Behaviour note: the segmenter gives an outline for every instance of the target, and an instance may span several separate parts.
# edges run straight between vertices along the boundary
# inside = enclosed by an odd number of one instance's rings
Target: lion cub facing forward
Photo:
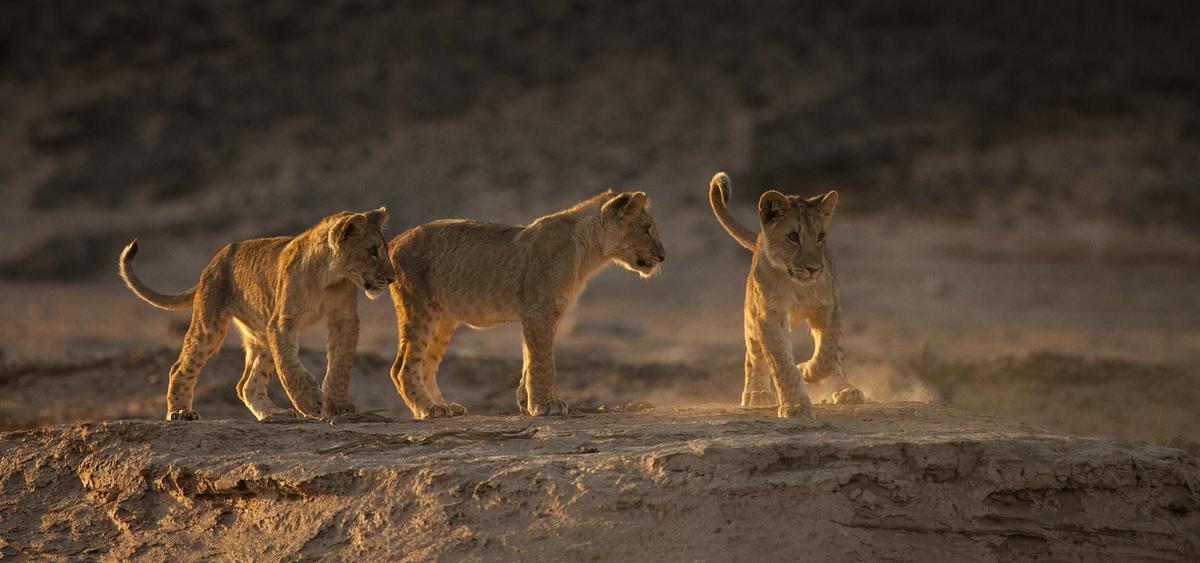
[[[382,231],[388,213],[382,208],[364,213],[344,212],[332,215],[298,236],[255,239],[228,244],[206,265],[196,286],[180,294],[164,295],[145,286],[133,272],[133,259],[138,249],[136,239],[121,253],[120,275],[133,293],[153,306],[169,310],[192,309],[192,317],[178,361],[170,368],[167,401],[167,420],[194,420],[200,418],[192,409],[194,385],[201,368],[223,342],[231,318],[241,332],[246,355],[245,369],[237,385],[237,394],[258,419],[299,416],[296,411],[278,407],[267,397],[267,385],[276,368],[290,401],[304,416],[315,417],[340,415],[357,412],[347,393],[358,338],[357,292],[360,287],[373,300],[395,279]],[[326,318],[329,331],[327,371],[321,389],[299,361],[298,332]]]
[[[524,367],[516,398],[521,409],[535,416],[567,414],[567,404],[555,396],[554,338],[557,326],[593,274],[613,261],[648,278],[666,258],[644,192],[615,193],[609,190],[563,211],[539,218],[526,227],[465,220],[442,220],[419,226],[399,235],[390,244],[390,254],[397,271],[397,282],[390,287],[398,321],[399,351],[390,376],[404,400],[417,419],[463,415],[467,409],[458,403],[446,403],[436,381],[436,371],[450,338],[459,324],[482,328],[513,321],[522,322]]]
[[[825,382],[831,387],[833,403],[863,402],[863,394],[847,381],[842,365],[841,336],[841,317],[838,282],[831,255],[825,244],[825,237],[838,197],[835,191],[809,198],[785,195],[775,190],[764,192],[758,203],[762,233],[756,235],[737,222],[726,209],[732,187],[730,179],[723,171],[712,177],[709,190],[710,203],[718,221],[737,242],[754,253],[747,283],[744,308],[745,364],[745,383],[742,398],[742,406],[767,406],[776,404],[771,387],[772,381],[779,394],[778,413],[780,417],[814,417],[805,383]],[[794,363],[791,341],[791,327],[807,321],[814,339],[814,353],[810,359],[798,365]]]

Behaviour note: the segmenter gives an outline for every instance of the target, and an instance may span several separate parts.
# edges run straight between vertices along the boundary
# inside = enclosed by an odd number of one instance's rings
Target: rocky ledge
[[[1094,560],[1195,559],[1200,556],[1200,463],[1182,450],[1112,439],[1062,436],[1002,419],[922,403],[818,406],[818,423],[776,419],[769,410],[714,405],[579,415],[552,419],[500,416],[376,424],[116,421],[0,433],[0,557],[180,560],[222,556],[240,559],[387,559],[924,560]]]

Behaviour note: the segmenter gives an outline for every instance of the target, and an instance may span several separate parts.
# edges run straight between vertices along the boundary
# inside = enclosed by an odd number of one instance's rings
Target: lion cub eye
[[[826,233],[822,232],[818,234],[817,239],[818,242],[823,242],[825,238],[825,234]]]
[[[793,242],[798,242],[799,238],[798,233],[796,232],[792,232],[787,235],[788,239]]]

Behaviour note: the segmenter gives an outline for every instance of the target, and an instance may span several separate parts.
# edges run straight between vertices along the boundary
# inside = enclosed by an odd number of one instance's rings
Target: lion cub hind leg
[[[237,395],[258,420],[299,418],[303,416],[297,411],[277,406],[269,397],[268,388],[271,377],[275,371],[274,362],[264,344],[262,339],[258,337],[247,327],[235,319],[235,323],[241,332],[246,355],[244,372],[237,385]]]
[[[241,397],[243,401],[257,419],[264,422],[282,419],[303,419],[303,415],[292,409],[280,407],[269,398],[268,387],[271,378],[275,371],[274,362],[265,351],[247,349],[247,369],[250,373],[241,389]]]
[[[454,411],[447,405],[436,401],[425,386],[422,364],[433,332],[433,313],[425,309],[413,307],[411,298],[403,296],[393,289],[393,298],[396,305],[399,324],[400,343],[397,356],[391,370],[391,377],[400,395],[417,420],[454,416]]]
[[[166,420],[199,420],[199,415],[193,410],[194,388],[199,374],[206,362],[219,348],[224,339],[230,317],[222,312],[208,311],[202,302],[193,312],[192,321],[185,335],[180,355],[170,369],[167,397],[167,411]]]

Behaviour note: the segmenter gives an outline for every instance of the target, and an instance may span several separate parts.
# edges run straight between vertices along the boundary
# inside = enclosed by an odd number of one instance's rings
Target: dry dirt
[[[48,427],[0,435],[0,555],[22,557],[175,560],[209,558],[314,560],[377,559],[434,560],[1030,560],[1183,560],[1200,555],[1200,464],[1183,451],[1106,439],[1072,438],[990,416],[916,403],[818,407],[819,423],[775,419],[771,410],[712,405],[535,419],[519,416],[472,416],[455,420],[329,426],[318,422],[278,425],[229,420],[181,423],[122,421]]]
[[[226,347],[206,367],[196,387],[200,424],[165,424],[163,395],[186,315],[158,312],[138,302],[113,280],[75,284],[5,285],[0,300],[7,357],[0,365],[0,429],[16,430],[0,437],[0,555],[156,560],[223,555],[254,559],[389,558],[742,560],[772,557],[838,560],[1030,560],[1188,560],[1198,556],[1200,401],[1200,302],[1192,289],[1197,269],[1187,249],[1141,241],[1131,258],[1108,240],[1060,234],[1054,244],[1027,232],[1000,237],[981,227],[850,219],[839,223],[834,244],[843,278],[849,375],[878,403],[852,408],[821,406],[816,427],[732,407],[741,386],[739,293],[747,256],[719,237],[708,250],[680,233],[710,233],[709,217],[671,221],[675,254],[664,276],[643,282],[623,271],[608,272],[596,279],[560,331],[558,391],[583,417],[539,421],[515,414],[513,395],[521,365],[516,327],[456,334],[439,378],[448,398],[468,405],[473,416],[459,421],[412,422],[388,377],[396,335],[389,302],[362,302],[363,335],[350,393],[360,408],[398,420],[392,424],[264,426],[255,422],[233,392],[244,355]],[[166,289],[182,286],[201,260],[192,248],[147,258],[144,276]],[[321,330],[306,333],[303,361],[315,374],[323,370]],[[646,412],[612,413],[615,406],[658,407]],[[812,345],[802,332],[794,337],[799,355]],[[1139,263],[1147,254],[1169,259]]]
[[[1028,231],[1000,237],[981,227],[852,219],[838,223],[834,243],[843,279],[849,376],[879,403],[853,408],[821,407],[816,427],[732,407],[741,386],[740,285],[748,256],[720,237],[705,248],[711,218],[672,220],[668,272],[646,282],[618,270],[595,279],[560,332],[558,390],[584,417],[539,421],[516,415],[513,395],[521,365],[516,327],[456,334],[438,378],[449,399],[467,404],[474,415],[461,421],[412,423],[387,375],[396,344],[388,300],[359,304],[365,324],[350,394],[360,407],[398,420],[391,424],[266,426],[256,423],[233,393],[244,355],[226,347],[205,367],[196,390],[200,424],[163,424],[166,378],[187,315],[158,312],[133,299],[114,279],[78,284],[2,285],[0,334],[9,353],[0,366],[0,429],[17,430],[0,438],[0,555],[157,560],[223,555],[260,559],[589,559],[732,560],[777,558],[821,560],[1029,560],[1189,560],[1199,556],[1197,460],[1200,449],[1200,315],[1191,250],[1145,243],[1130,258],[1108,241],[1060,234],[1052,245]],[[203,259],[188,248],[147,257],[144,277],[166,290],[183,286]],[[315,374],[323,370],[321,330],[306,333],[303,361]],[[598,414],[640,400],[658,407],[649,412]],[[797,353],[808,354],[810,338],[796,334]],[[1139,263],[1147,254],[1169,259]]]
[[[1006,419],[935,404],[902,401],[849,406],[819,405],[816,423],[776,419],[771,409],[743,409],[726,403],[740,391],[738,359],[625,364],[569,353],[560,364],[560,393],[572,401],[572,417],[538,420],[515,413],[514,397],[519,359],[448,356],[441,377],[446,395],[471,407],[473,415],[455,420],[412,422],[386,376],[391,358],[364,352],[357,360],[351,396],[363,410],[397,420],[378,424],[258,424],[233,394],[242,354],[227,348],[211,361],[197,388],[197,409],[206,419],[195,423],[162,423],[164,376],[175,352],[167,348],[97,356],[89,360],[14,362],[0,372],[0,425],[20,429],[0,435],[0,556],[167,560],[223,556],[242,559],[577,560],[738,560],[771,558],[844,561],[879,560],[1187,560],[1200,554],[1200,468],[1194,442],[1179,437],[1173,448],[1112,438],[1077,438]],[[873,396],[943,395],[957,403],[1072,428],[1083,434],[1112,434],[1127,422],[1086,424],[1119,416],[1112,411],[1077,417],[1124,380],[1103,373],[1144,367],[1041,354],[1022,361],[957,364],[927,357],[912,368],[931,383],[900,377],[870,383]],[[1195,398],[1129,395],[1130,410],[1161,422],[1190,420],[1171,406]],[[1143,383],[1186,392],[1180,373],[1123,373]],[[310,367],[320,367],[322,358],[311,352],[302,357]],[[1080,371],[1097,377],[1062,377]],[[275,383],[275,401],[286,403]]]

